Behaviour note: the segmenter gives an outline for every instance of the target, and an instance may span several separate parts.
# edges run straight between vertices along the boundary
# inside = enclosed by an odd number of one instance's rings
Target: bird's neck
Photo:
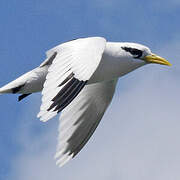
[[[123,51],[121,47],[121,43],[117,43],[109,42],[107,44],[100,63],[98,67],[91,80],[91,82],[96,81],[110,80],[113,79],[118,78],[140,67],[144,65],[146,64],[141,60],[132,61],[134,60],[129,58],[124,54],[123,55]]]

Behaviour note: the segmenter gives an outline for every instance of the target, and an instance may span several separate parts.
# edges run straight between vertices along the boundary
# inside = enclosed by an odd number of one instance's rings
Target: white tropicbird
[[[19,101],[32,93],[42,91],[42,102],[39,114],[38,115],[41,121],[46,122],[58,113],[62,111],[60,118],[61,123],[60,124],[57,151],[55,157],[57,160],[57,165],[61,166],[74,157],[83,147],[92,135],[99,123],[104,113],[111,101],[114,93],[118,78],[146,64],[153,63],[171,66],[169,62],[163,58],[152,53],[148,47],[136,43],[116,42],[107,42],[103,37],[92,37],[88,38],[83,38],[67,42],[59,45],[48,51],[47,52],[47,58],[40,66],[21,76],[15,80],[0,88],[0,93],[20,93]]]

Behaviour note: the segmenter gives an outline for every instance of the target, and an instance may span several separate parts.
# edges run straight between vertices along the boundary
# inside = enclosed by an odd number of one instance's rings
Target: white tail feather
[[[4,85],[1,89],[0,87],[0,94],[11,93],[12,93],[12,89],[5,85],[5,87]]]
[[[0,88],[0,93],[2,94],[9,93],[13,93],[12,89],[18,87],[18,86],[22,86],[24,83],[24,81],[20,81],[19,78],[7,84]]]

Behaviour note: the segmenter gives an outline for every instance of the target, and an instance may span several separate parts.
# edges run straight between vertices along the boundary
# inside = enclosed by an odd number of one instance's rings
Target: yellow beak
[[[149,63],[153,63],[165,65],[170,66],[172,65],[165,59],[155,54],[150,54],[152,55],[148,55],[144,57],[144,60]]]

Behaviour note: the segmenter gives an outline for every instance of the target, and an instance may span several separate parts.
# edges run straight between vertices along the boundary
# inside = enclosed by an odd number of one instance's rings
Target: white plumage
[[[81,39],[74,41],[68,42],[60,45],[49,51],[58,52],[57,57],[53,60],[52,64],[48,70],[48,74],[46,78],[46,82],[44,83],[44,87],[42,93],[43,97],[42,98],[42,104],[40,109],[40,113],[38,115],[41,119],[41,121],[46,121],[54,116],[58,112],[59,108],[55,111],[57,105],[53,107],[50,111],[47,111],[48,107],[53,103],[52,99],[65,87],[67,83],[63,83],[67,78],[71,76],[81,81],[85,81],[89,80],[99,64],[105,47],[106,42],[104,38],[91,38],[87,39]],[[60,86],[58,85],[63,84]]]
[[[64,154],[69,154],[75,156],[89,139],[93,133],[100,121],[104,113],[111,101],[116,87],[117,80],[113,80],[105,82],[97,83],[86,85],[76,98],[72,102],[72,103],[63,110],[60,119],[59,135],[58,140],[57,152],[55,157],[60,160],[63,158]],[[61,165],[61,160],[56,163]]]
[[[47,52],[47,59],[38,67],[6,85],[0,88],[0,93],[20,93],[19,101],[34,92],[38,92],[42,90],[42,102],[38,116],[41,121],[45,122],[53,117],[58,113],[62,111],[60,118],[60,124],[57,151],[55,157],[59,166],[61,166],[74,157],[83,147],[89,139],[95,130],[112,99],[114,93],[118,78],[146,64],[151,63],[170,65],[168,61],[156,55],[151,53],[150,49],[142,45],[134,43],[119,43],[107,42],[103,37],[92,37],[90,38],[84,38],[71,41],[61,44]]]

